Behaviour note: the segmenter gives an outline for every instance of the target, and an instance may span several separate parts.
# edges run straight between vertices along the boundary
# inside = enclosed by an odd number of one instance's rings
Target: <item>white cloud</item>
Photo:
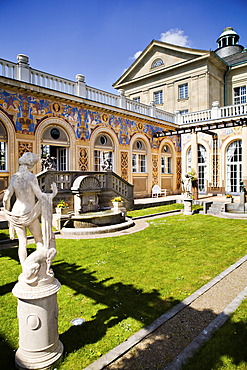
[[[165,32],[166,33],[161,33],[160,41],[168,43],[186,47],[189,47],[191,43],[188,36],[186,35],[184,35],[184,31],[177,28],[173,29],[171,29]]]
[[[131,60],[135,60],[141,55],[142,51],[137,51],[132,58],[131,56],[130,59]]]

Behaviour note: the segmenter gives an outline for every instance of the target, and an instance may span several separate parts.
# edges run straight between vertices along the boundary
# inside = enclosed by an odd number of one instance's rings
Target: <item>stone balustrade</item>
[[[133,200],[133,186],[115,173],[111,171],[102,172],[96,171],[64,171],[48,170],[40,173],[37,176],[40,188],[41,188],[42,192],[50,192],[52,182],[56,183],[58,190],[58,198],[61,198],[61,196],[70,193],[72,194],[70,190],[75,179],[79,176],[92,175],[96,177],[99,181],[100,185],[102,191],[111,193],[111,197],[120,196],[131,203]]]
[[[96,102],[123,109],[128,111],[158,119],[167,122],[180,125],[184,125],[193,123],[209,121],[217,119],[226,119],[232,117],[236,117],[247,114],[247,104],[242,104],[229,106],[219,107],[219,102],[216,101],[212,103],[212,108],[207,110],[183,114],[177,111],[174,114],[163,110],[156,107],[153,101],[150,105],[144,104],[130,99],[125,96],[124,90],[119,90],[118,95],[94,88],[86,85],[84,76],[80,74],[76,74],[76,82],[33,69],[29,65],[29,58],[22,54],[17,55],[18,63],[13,63],[0,58],[0,76],[18,80],[49,89],[80,97],[86,99]]]

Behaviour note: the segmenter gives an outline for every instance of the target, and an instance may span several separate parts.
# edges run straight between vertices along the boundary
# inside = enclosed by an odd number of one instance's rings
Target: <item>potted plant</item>
[[[60,200],[58,204],[56,206],[56,213],[61,215],[62,214],[67,214],[68,212],[68,205],[69,207],[68,203],[63,200]]]
[[[234,201],[233,195],[231,194],[226,194],[226,199],[229,199],[232,204]]]
[[[119,197],[116,197],[111,200],[113,205],[113,207],[116,211],[117,210],[121,207],[123,207],[123,201],[122,197],[118,196]]]

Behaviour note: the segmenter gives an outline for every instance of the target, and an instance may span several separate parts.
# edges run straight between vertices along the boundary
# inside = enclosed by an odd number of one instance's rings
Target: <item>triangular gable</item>
[[[196,59],[210,54],[210,52],[208,51],[188,48],[166,43],[159,41],[153,40],[135,61],[113,85],[115,88],[119,88],[121,84],[126,83],[131,80],[140,78],[157,72],[158,73],[170,67],[176,66],[189,60]],[[152,68],[153,62],[160,59],[163,61],[163,64],[157,67]]]

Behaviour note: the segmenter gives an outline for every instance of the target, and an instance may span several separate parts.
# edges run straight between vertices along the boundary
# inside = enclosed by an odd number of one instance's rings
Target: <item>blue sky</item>
[[[163,34],[164,41],[179,42],[187,46],[198,49],[213,50],[217,48],[216,40],[225,27],[230,26],[240,35],[240,44],[247,47],[247,31],[246,26],[247,0],[172,0],[87,0],[72,0],[68,1],[56,0],[0,0],[0,18],[1,22],[0,43],[0,58],[16,62],[16,56],[20,53],[28,55],[30,59],[30,64],[32,68],[73,80],[78,73],[84,74],[88,85],[107,91],[114,91],[112,85],[131,64],[134,60],[134,55],[145,48],[153,39],[160,40]]]

